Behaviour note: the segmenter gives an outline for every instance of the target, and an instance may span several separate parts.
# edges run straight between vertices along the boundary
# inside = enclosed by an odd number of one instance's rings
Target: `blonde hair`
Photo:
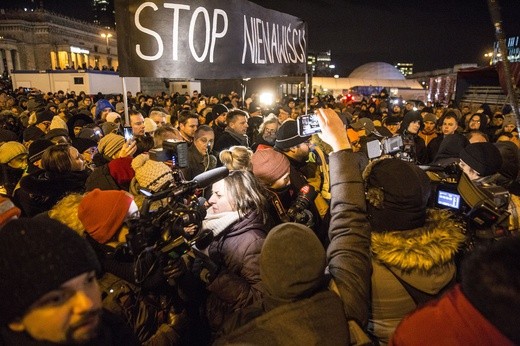
[[[71,193],[63,198],[48,212],[48,216],[53,219],[58,221],[64,224],[73,230],[81,236],[83,236],[84,232],[84,228],[81,222],[78,217],[78,208],[80,203],[84,196],[83,194]]]
[[[251,150],[244,146],[233,146],[228,149],[221,151],[219,155],[220,160],[230,171],[235,170],[243,170],[252,171],[252,164],[251,160],[253,153]]]
[[[253,211],[257,211],[262,217],[265,223],[267,216],[265,212],[267,203],[266,198],[266,191],[255,177],[251,171],[243,170],[237,170],[230,173],[229,176],[223,179],[224,184],[226,188],[226,192],[230,200],[234,201],[234,208],[238,211],[240,216],[242,217]],[[243,192],[247,190],[247,194]]]

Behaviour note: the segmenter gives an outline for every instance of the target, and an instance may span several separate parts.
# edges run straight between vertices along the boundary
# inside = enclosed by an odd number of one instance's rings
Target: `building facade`
[[[3,10],[0,14],[0,73],[5,77],[13,70],[84,69],[110,69],[117,70],[118,66],[116,32],[101,27],[40,9],[32,11],[16,10]]]

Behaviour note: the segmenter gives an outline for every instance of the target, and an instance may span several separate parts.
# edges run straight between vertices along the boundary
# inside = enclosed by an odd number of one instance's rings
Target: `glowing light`
[[[274,100],[274,96],[272,92],[264,92],[259,95],[259,100],[260,104],[262,104],[268,106],[273,104]]]

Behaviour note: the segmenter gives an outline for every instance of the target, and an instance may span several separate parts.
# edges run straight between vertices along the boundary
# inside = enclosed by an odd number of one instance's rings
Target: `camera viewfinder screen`
[[[455,209],[459,209],[460,205],[460,195],[453,193],[452,193],[445,191],[439,190],[438,194],[437,203],[440,205],[448,207]]]

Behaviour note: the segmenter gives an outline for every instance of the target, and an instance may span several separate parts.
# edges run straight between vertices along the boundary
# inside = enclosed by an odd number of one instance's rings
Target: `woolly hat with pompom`
[[[135,177],[140,187],[155,192],[160,191],[162,187],[166,185],[174,179],[172,170],[163,162],[151,160],[148,154],[144,153],[139,155],[132,160],[132,167],[135,172]]]

